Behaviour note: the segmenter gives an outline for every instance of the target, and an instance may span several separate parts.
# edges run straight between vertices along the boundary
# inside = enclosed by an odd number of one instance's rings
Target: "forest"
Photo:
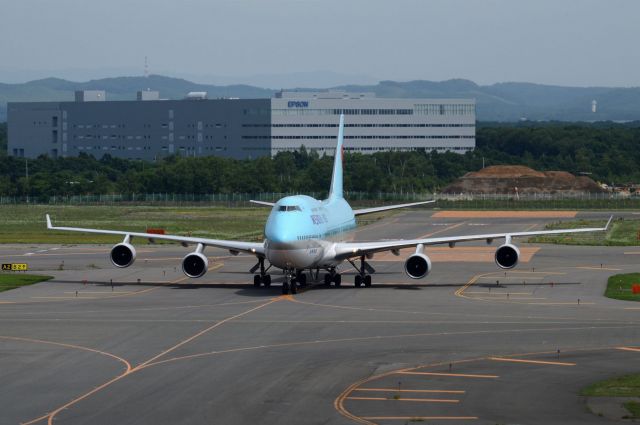
[[[568,123],[506,124],[478,123],[476,137],[477,149],[462,155],[450,152],[442,153],[424,151],[408,152],[382,152],[369,155],[345,154],[345,190],[372,193],[383,192],[436,192],[466,172],[479,170],[483,166],[508,164],[525,165],[540,171],[561,170],[573,173],[588,173],[596,181],[617,184],[640,183],[640,129],[637,125]],[[4,146],[0,159],[0,196],[41,196],[120,193],[164,193],[187,194],[282,192],[323,192],[329,188],[333,157],[322,157],[305,149],[251,160],[237,160],[212,156],[199,158],[172,156],[153,162],[118,159],[107,155],[99,159],[87,155],[53,159],[44,156],[34,159],[14,158],[6,155],[6,124],[0,127],[0,147]]]

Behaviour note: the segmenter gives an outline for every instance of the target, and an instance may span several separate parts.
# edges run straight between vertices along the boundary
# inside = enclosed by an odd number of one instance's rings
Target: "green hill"
[[[406,82],[382,81],[375,85],[348,85],[336,87],[336,89],[358,92],[374,92],[378,97],[391,98],[475,98],[477,102],[477,117],[479,121],[517,121],[521,119],[551,121],[628,121],[640,119],[640,88],[572,87],[555,86],[525,83],[502,83],[486,86],[480,86],[469,80],[453,79],[440,82],[419,80]],[[162,98],[181,99],[190,91],[207,91],[210,98],[226,97],[255,98],[272,97],[274,90],[246,85],[217,86],[195,83],[182,79],[156,75],[145,77],[124,77],[108,78],[83,82],[73,82],[56,78],[50,78],[19,84],[0,84],[0,121],[6,121],[6,102],[29,101],[73,101],[75,90],[107,90],[107,100],[135,100],[136,91],[145,89],[158,90]],[[598,110],[595,114],[591,112],[591,100],[598,100]],[[318,90],[312,88],[303,90]]]

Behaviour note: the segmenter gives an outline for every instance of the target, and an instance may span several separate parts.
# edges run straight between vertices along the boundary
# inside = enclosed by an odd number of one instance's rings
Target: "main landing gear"
[[[268,275],[261,276],[263,275],[256,274],[255,276],[254,274],[254,279],[253,283],[255,287],[259,288],[262,284],[263,285],[267,288],[271,286],[271,276],[267,274]]]
[[[255,288],[260,288],[261,284],[268,288],[271,286],[271,276],[267,274],[268,269],[269,268],[265,269],[264,262],[264,258],[258,258],[258,264],[250,271],[252,272],[256,271],[259,266],[260,274],[255,274],[253,283]]]
[[[326,286],[330,286],[332,282],[333,283],[334,283],[336,287],[340,287],[341,285],[341,275],[337,272],[335,268],[329,269],[330,273],[329,274],[325,274],[324,279],[324,283]]]
[[[360,256],[360,267],[357,267],[355,263],[349,259],[349,261],[358,273],[354,279],[354,283],[356,287],[360,287],[363,285],[366,287],[371,287],[372,281],[371,275],[366,272],[372,273],[376,271],[369,265],[365,262],[365,256]]]

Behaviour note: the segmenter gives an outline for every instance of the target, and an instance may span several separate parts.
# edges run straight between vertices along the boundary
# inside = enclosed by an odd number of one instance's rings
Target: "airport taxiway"
[[[0,293],[0,422],[10,424],[175,424],[338,424],[361,423],[396,424],[419,420],[436,424],[469,423],[574,424],[604,423],[608,420],[589,412],[577,391],[589,382],[640,369],[640,305],[601,297],[608,275],[639,270],[640,247],[578,247],[520,244],[524,260],[514,270],[503,272],[491,260],[495,245],[475,244],[426,248],[433,261],[433,272],[424,280],[412,281],[401,270],[407,254],[375,256],[371,264],[377,271],[372,288],[354,288],[352,267],[345,264],[342,288],[314,286],[295,296],[281,296],[278,277],[270,289],[253,287],[247,270],[255,263],[248,257],[209,248],[210,272],[194,284],[180,272],[180,260],[189,250],[178,246],[138,244],[137,263],[126,269],[114,269],[108,261],[109,246],[66,246],[0,245],[1,262],[27,262],[33,272],[56,276],[52,281]],[[538,229],[559,218],[552,215],[495,217],[433,216],[429,209],[401,213],[358,230],[358,239],[406,238]],[[607,217],[606,212],[581,215]]]

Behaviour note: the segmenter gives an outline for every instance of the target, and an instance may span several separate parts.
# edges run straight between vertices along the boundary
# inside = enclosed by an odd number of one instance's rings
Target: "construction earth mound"
[[[585,176],[575,176],[570,173],[562,171],[552,171],[540,172],[524,166],[490,166],[476,172],[470,172],[445,188],[442,192],[446,194],[465,193],[502,194],[532,194],[536,193],[543,194],[563,194],[596,193],[605,192],[603,188],[590,178]]]

